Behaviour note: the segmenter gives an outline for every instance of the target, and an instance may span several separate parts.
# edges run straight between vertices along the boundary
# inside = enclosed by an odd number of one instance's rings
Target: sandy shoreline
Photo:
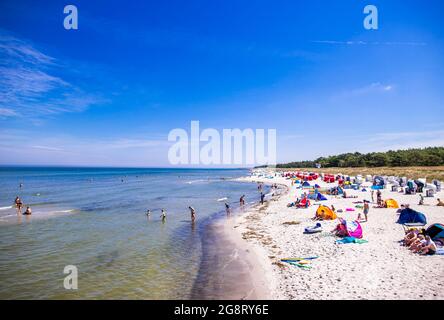
[[[247,177],[238,180],[248,182],[277,183],[288,187],[288,192],[273,199],[263,206],[257,206],[241,215],[234,217],[226,224],[227,232],[239,247],[253,254],[249,261],[256,261],[255,268],[260,289],[269,293],[259,298],[282,299],[444,299],[444,256],[422,256],[412,253],[398,243],[404,235],[402,226],[396,223],[398,216],[397,209],[378,209],[371,207],[368,222],[362,223],[363,237],[369,243],[359,244],[335,244],[337,238],[327,233],[336,226],[337,221],[322,221],[323,229],[322,233],[308,235],[303,233],[304,228],[314,224],[311,219],[315,214],[317,203],[306,209],[287,208],[287,204],[295,200],[303,191],[291,185],[291,181],[281,177],[271,179],[256,177]],[[425,206],[417,205],[420,196],[406,195],[392,191],[388,188],[381,191],[383,199],[393,198],[400,203],[410,204],[411,208],[424,213],[427,217],[427,225],[444,222],[444,207],[435,206],[437,198],[444,199],[444,191],[433,198],[425,198]],[[370,191],[347,190],[347,194],[359,196],[354,199],[328,196],[328,200],[319,202],[326,205],[333,205],[338,209],[344,209],[343,213],[337,214],[348,220],[355,220],[361,209],[357,209],[353,212],[344,212],[347,207],[355,208],[353,202],[370,198]],[[320,257],[312,262],[312,269],[306,270],[280,262],[280,258],[314,256]],[[288,225],[284,222],[295,222],[300,224]],[[328,185],[318,181],[321,187]]]

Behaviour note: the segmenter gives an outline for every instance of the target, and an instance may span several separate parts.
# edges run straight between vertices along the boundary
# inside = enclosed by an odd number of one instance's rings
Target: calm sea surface
[[[229,180],[248,174],[248,170],[140,169],[77,168],[29,168],[5,167],[0,169],[0,299],[185,299],[196,296],[195,292],[204,292],[195,287],[201,282],[195,279],[211,278],[218,269],[217,264],[218,257],[214,257],[214,268],[211,260],[202,265],[204,235],[208,233],[208,226],[213,221],[224,217],[224,201],[216,201],[224,197],[236,209],[240,195],[245,194],[248,202],[257,202],[259,197],[256,185]],[[78,290],[67,290],[63,288],[64,267],[71,264],[78,268]],[[17,194],[34,211],[31,217],[18,215],[11,206]],[[189,205],[197,210],[197,219],[195,224],[190,223]],[[167,210],[167,220],[163,224],[159,216],[161,207]],[[144,213],[147,209],[153,210],[150,220]]]

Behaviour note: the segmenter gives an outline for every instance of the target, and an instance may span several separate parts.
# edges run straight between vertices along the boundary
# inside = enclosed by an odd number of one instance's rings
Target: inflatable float
[[[305,228],[304,233],[312,234],[313,233],[317,233],[322,231],[322,227],[320,223],[318,223],[314,226],[308,227]]]

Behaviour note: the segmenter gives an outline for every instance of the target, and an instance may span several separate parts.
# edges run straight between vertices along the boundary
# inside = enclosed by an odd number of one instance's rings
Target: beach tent
[[[432,182],[436,187],[436,191],[439,192],[441,191],[441,182],[437,180],[433,180]]]
[[[404,208],[406,209],[401,210],[397,223],[403,224],[408,223],[421,223],[426,224],[427,222],[425,215],[421,213],[409,208]]]
[[[418,180],[414,180],[415,185],[416,183],[417,188],[416,192],[422,193],[423,191],[423,189],[425,185],[422,181]]]
[[[320,201],[324,201],[328,199],[323,195],[323,194],[319,192],[318,194],[317,192],[316,200]]]
[[[316,183],[314,187],[316,188],[320,188],[321,187],[317,184]]]
[[[428,235],[434,240],[439,240],[443,239],[444,241],[444,225],[439,223],[435,223],[437,224],[433,224],[427,228],[426,233]]]
[[[380,176],[375,176],[373,180],[374,185],[377,186],[384,186],[385,184],[384,178]]]
[[[435,191],[437,190],[437,186],[433,184],[427,183],[426,185],[426,189],[431,189]]]
[[[307,207],[311,205],[310,200],[306,198],[303,198],[298,205],[300,207]]]
[[[334,211],[332,211],[332,209],[326,206],[320,205],[316,212],[316,217],[321,219],[324,220],[335,220],[337,217]]]
[[[385,206],[388,208],[399,208],[399,206],[396,200],[392,199],[389,199],[385,200]]]
[[[310,182],[309,184],[306,180],[302,185],[302,187],[310,187]]]
[[[341,222],[337,225],[336,230],[338,231],[337,234],[342,235],[345,237],[349,236],[350,237],[358,238],[358,239],[362,238],[362,228],[359,222],[357,221],[348,221],[341,218],[340,219]]]

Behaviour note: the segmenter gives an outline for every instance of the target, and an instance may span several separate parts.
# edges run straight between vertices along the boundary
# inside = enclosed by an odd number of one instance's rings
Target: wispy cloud
[[[35,145],[30,147],[33,147],[31,148],[38,149],[48,151],[64,151],[63,149],[55,147],[45,146]]]
[[[312,41],[312,43],[322,44],[333,45],[349,45],[347,46],[356,45],[377,45],[398,46],[426,46],[427,44],[428,43],[422,42],[417,42],[389,41],[382,42],[374,41],[355,41],[357,40],[351,41],[346,41],[324,40],[315,40],[317,41]]]
[[[167,140],[167,136],[162,134],[148,135],[146,137],[138,136],[110,137],[95,138],[77,137],[64,134],[54,135],[48,135],[43,132],[23,130],[8,130],[0,128],[0,160],[0,164],[49,164],[72,165],[121,165],[140,166],[159,165],[167,163],[168,148],[172,143]]]
[[[93,94],[90,94],[60,77],[54,73],[62,71],[56,59],[38,50],[29,42],[13,37],[4,31],[0,30],[0,119],[11,117],[31,117],[36,118],[47,115],[51,115],[66,112],[80,112],[91,106],[106,101]]]
[[[365,86],[359,88],[351,90],[350,93],[352,95],[358,95],[376,92],[386,92],[391,91],[394,89],[394,85],[390,84],[383,84],[379,82],[375,82]]]
[[[8,117],[17,116],[17,114],[14,110],[6,108],[0,108],[0,119]]]
[[[331,97],[333,100],[363,96],[371,94],[387,94],[395,90],[396,86],[393,84],[387,83],[375,82],[360,87],[347,89],[342,91],[338,92]]]

